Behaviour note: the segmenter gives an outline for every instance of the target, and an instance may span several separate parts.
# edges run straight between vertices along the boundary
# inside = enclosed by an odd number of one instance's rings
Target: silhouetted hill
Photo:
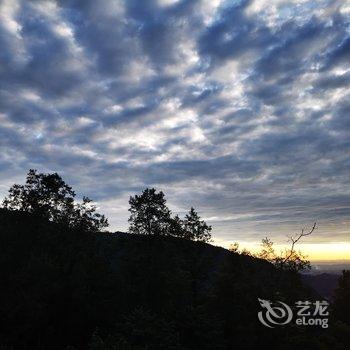
[[[0,348],[13,349],[225,349],[255,349],[261,347],[289,349],[300,341],[311,349],[315,340],[310,335],[311,330],[299,330],[294,327],[274,329],[267,329],[258,322],[257,313],[260,309],[257,298],[280,300],[290,303],[311,298],[310,292],[302,284],[297,275],[281,272],[265,261],[242,255],[232,253],[222,248],[172,237],[138,236],[121,233],[105,233],[93,234],[47,222],[26,213],[0,210]]]
[[[321,296],[328,300],[332,300],[334,296],[334,292],[337,286],[340,275],[339,273],[320,273],[318,274],[308,274],[302,275],[302,281],[313,289]]]

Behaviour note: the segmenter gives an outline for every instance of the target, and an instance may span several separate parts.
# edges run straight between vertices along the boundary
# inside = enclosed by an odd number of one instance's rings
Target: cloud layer
[[[256,241],[267,234],[281,240],[285,234],[317,219],[321,229],[313,241],[350,241],[349,223],[350,203],[350,3],[342,0],[275,0],[227,1],[221,0],[133,0],[39,1],[3,0],[0,4],[0,171],[2,197],[11,182],[22,181],[27,170],[32,167],[42,171],[57,171],[79,192],[97,200],[115,228],[126,228],[128,196],[147,186],[154,186],[166,192],[172,210],[181,214],[192,204],[212,223],[218,241],[241,240]]]

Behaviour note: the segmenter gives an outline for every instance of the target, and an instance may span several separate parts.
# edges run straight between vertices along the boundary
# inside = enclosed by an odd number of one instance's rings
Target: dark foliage
[[[331,343],[334,349],[344,349],[350,333],[348,328],[343,323],[333,327],[331,332],[294,328],[266,329],[256,320],[259,309],[257,298],[275,299],[291,303],[297,300],[311,299],[313,294],[301,284],[298,275],[278,270],[268,262],[245,255],[235,254],[218,247],[168,236],[95,233],[45,220],[40,216],[27,213],[2,209],[0,213],[0,349],[34,349],[38,350],[79,349],[197,349],[254,349],[262,347],[273,349],[294,349],[296,344],[308,349],[328,349]]]
[[[334,307],[335,315],[339,320],[344,322],[350,325],[350,270],[343,270],[341,276],[338,281],[338,285],[335,291],[334,302]]]
[[[210,242],[211,238],[211,233],[212,227],[206,224],[206,222],[202,220],[198,214],[192,206],[189,212],[186,216],[183,223],[185,235],[185,238],[196,241]]]
[[[209,242],[211,239],[211,232],[212,228],[203,221],[192,206],[190,210],[183,221],[177,214],[172,218],[170,209],[167,207],[165,197],[162,191],[158,192],[153,188],[147,188],[139,195],[131,196],[129,202],[130,206],[129,210],[131,214],[129,220],[130,223],[129,232],[134,234],[149,235],[168,235],[195,241]]]
[[[139,195],[131,196],[129,202],[130,206],[129,210],[131,214],[129,219],[130,225],[129,231],[134,234],[155,235],[163,235],[167,233],[170,220],[170,211],[166,205],[166,202],[163,191],[158,192],[153,188],[149,189],[147,188]]]
[[[339,278],[339,275],[331,273],[318,273],[314,274],[302,274],[301,276],[304,283],[309,286],[316,291],[324,298],[331,301],[334,299],[334,292],[337,286]]]
[[[75,193],[70,186],[67,185],[60,176],[56,173],[49,174],[39,173],[36,170],[30,169],[27,176],[25,185],[14,184],[9,191],[9,195],[3,200],[3,207],[12,210],[19,210],[31,213],[54,222],[64,224],[70,227],[74,227],[89,231],[98,231],[108,226],[108,222],[105,216],[96,212],[96,208],[88,197],[83,197],[82,203],[75,203]]]

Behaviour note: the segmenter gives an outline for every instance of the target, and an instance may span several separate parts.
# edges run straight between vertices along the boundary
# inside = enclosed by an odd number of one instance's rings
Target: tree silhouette
[[[336,318],[350,325],[350,270],[343,270],[342,275],[339,279],[337,288],[335,292],[334,304],[333,305]]]
[[[169,225],[171,212],[166,205],[166,201],[164,197],[164,193],[161,191],[157,193],[155,188],[150,188],[152,189],[147,188],[139,195],[131,196],[129,202],[130,206],[129,210],[131,214],[129,220],[130,223],[129,232],[134,234],[155,235],[166,235]]]
[[[184,222],[185,238],[192,240],[197,241],[209,242],[211,239],[211,233],[212,227],[206,224],[206,222],[202,220],[200,220],[200,217],[193,207],[192,206],[189,212],[185,217]]]
[[[311,268],[310,262],[305,255],[300,252],[295,251],[293,244],[291,249],[286,249],[285,251],[277,254],[273,246],[274,243],[267,237],[262,240],[262,248],[260,252],[255,256],[268,261],[275,265],[278,269],[297,272],[309,269]]]
[[[289,236],[289,242],[291,242],[290,248],[278,253],[275,250],[274,246],[274,242],[267,237],[262,240],[261,247],[261,251],[257,253],[252,253],[246,249],[240,250],[239,245],[237,242],[231,245],[229,249],[231,252],[243,255],[247,255],[256,257],[262,259],[266,260],[274,265],[276,268],[293,272],[298,272],[312,268],[309,260],[307,260],[307,256],[303,255],[300,251],[295,251],[295,246],[303,237],[308,236],[312,234],[316,228],[316,223],[314,223],[310,230],[306,231],[302,228],[301,233],[295,236]]]
[[[30,169],[27,175],[25,185],[14,184],[9,191],[9,195],[3,200],[3,207],[10,210],[19,210],[31,213],[57,223],[62,223],[72,227],[78,227],[90,231],[98,231],[103,228],[108,226],[108,222],[105,216],[96,212],[96,207],[88,197],[83,197],[82,203],[75,203],[75,192],[63,180],[57,173],[53,173],[49,174],[39,173],[34,169]]]
[[[184,223],[177,214],[174,217],[170,219],[168,227],[168,233],[169,235],[181,238],[185,238],[186,236],[186,231],[184,227]]]
[[[301,233],[296,236],[290,236],[289,240],[291,243],[291,247],[283,252],[279,254],[275,252],[273,245],[274,243],[267,237],[262,240],[262,249],[256,256],[256,257],[267,260],[275,265],[279,269],[297,272],[312,268],[310,262],[305,255],[295,250],[295,245],[304,237],[308,236],[312,234],[316,228],[316,224],[315,222],[309,231],[301,230]]]

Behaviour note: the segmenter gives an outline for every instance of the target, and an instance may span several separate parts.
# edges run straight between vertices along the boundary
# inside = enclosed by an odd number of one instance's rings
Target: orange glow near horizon
[[[307,255],[309,260],[313,261],[328,260],[333,260],[337,261],[342,260],[350,260],[350,243],[348,242],[339,243],[338,241],[334,243],[312,244],[300,244],[299,249],[303,254]]]
[[[350,242],[332,242],[330,243],[319,243],[299,244],[296,248],[296,250],[301,252],[304,256],[305,254],[311,262],[324,261],[339,261],[346,260],[350,261]],[[259,252],[261,248],[261,243],[246,242],[238,241],[240,249],[244,249],[245,248],[253,253]],[[291,246],[284,244],[275,244],[274,247],[276,252],[282,251]],[[235,242],[215,242],[213,243],[224,247],[229,248],[230,244],[233,244]]]
[[[333,243],[319,243],[301,244],[296,247],[297,251],[299,251],[303,254],[307,256],[310,261],[331,261],[350,260],[350,243],[346,242],[346,243],[335,242]],[[287,245],[276,245],[275,247],[276,251],[280,251],[290,247]]]

